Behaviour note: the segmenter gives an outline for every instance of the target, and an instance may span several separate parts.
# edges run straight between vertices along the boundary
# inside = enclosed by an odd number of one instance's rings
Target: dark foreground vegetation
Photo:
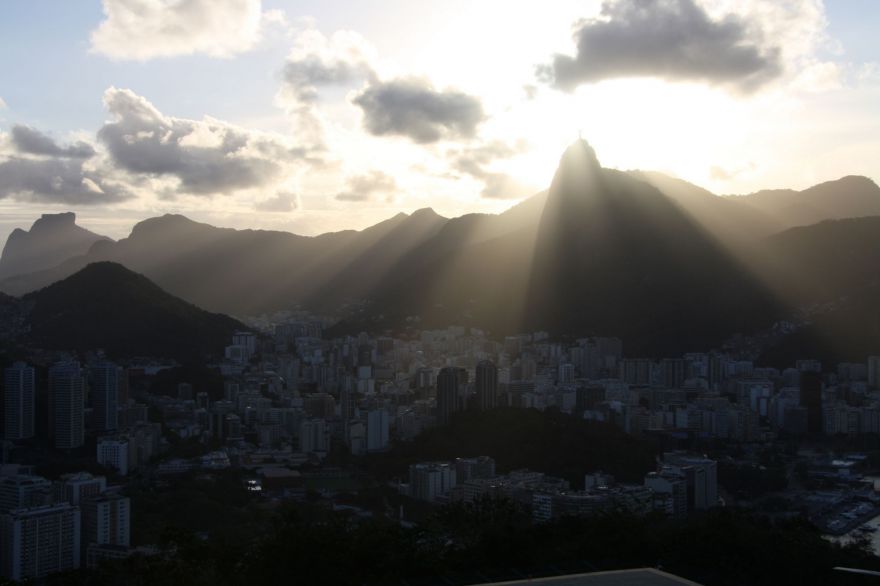
[[[661,568],[706,585],[862,584],[866,578],[833,571],[834,566],[880,569],[880,561],[857,547],[842,548],[823,539],[815,529],[797,521],[774,522],[732,510],[719,510],[683,521],[616,514],[589,519],[571,518],[535,525],[526,511],[508,500],[486,500],[474,504],[442,506],[418,528],[406,528],[393,521],[365,519],[332,511],[318,504],[297,505],[280,510],[261,537],[247,546],[220,539],[204,540],[185,530],[169,528],[163,532],[158,555],[110,563],[94,571],[81,571],[53,577],[48,584],[116,585],[120,584],[209,585],[296,584],[362,585],[367,584],[465,584],[574,572],[648,566]]]
[[[505,473],[515,469],[528,468],[566,479],[574,486],[582,486],[584,474],[600,470],[613,475],[619,481],[640,483],[645,473],[656,467],[657,447],[652,443],[625,433],[610,423],[585,421],[553,409],[542,411],[531,409],[502,408],[486,412],[468,411],[455,414],[448,425],[425,430],[412,441],[395,444],[390,452],[368,457],[365,463],[370,473],[384,478],[407,473],[408,465],[419,461],[442,460],[490,454],[496,461],[498,472]]]

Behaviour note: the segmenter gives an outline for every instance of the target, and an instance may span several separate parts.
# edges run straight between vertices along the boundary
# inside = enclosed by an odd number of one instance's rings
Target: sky
[[[552,0],[540,3],[487,0],[300,0],[5,0],[0,7],[0,242],[16,227],[28,227],[40,214],[74,210],[81,225],[114,238],[125,237],[137,220],[175,212],[219,226],[284,230],[306,235],[365,227],[398,213],[429,207],[448,217],[474,212],[498,213],[548,186],[563,149],[580,135],[591,143],[605,167],[664,171],[722,194],[748,193],[766,188],[803,188],[850,174],[880,179],[880,5],[874,0]]]

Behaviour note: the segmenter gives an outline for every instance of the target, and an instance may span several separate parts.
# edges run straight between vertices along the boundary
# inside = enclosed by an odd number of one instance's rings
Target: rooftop
[[[474,586],[506,586],[525,585],[534,586],[538,585],[557,586],[693,586],[701,586],[696,583],[659,570],[648,568],[587,573],[551,577],[493,583]]]

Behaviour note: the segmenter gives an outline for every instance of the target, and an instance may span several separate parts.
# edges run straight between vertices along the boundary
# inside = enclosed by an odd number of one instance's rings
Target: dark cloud
[[[606,79],[626,77],[654,77],[676,81],[697,81],[730,87],[749,93],[782,74],[781,52],[778,47],[765,46],[759,31],[741,18],[731,14],[715,21],[693,0],[605,0],[599,18],[583,20],[576,24],[574,36],[578,51],[574,57],[556,54],[552,63],[538,67],[538,77],[564,91],[570,91],[582,84]]]
[[[38,159],[11,157],[0,163],[0,199],[8,197],[43,203],[58,203],[86,205],[112,203],[131,198],[132,194],[124,188],[103,178],[100,172],[85,169],[82,160],[65,158]]]
[[[335,196],[338,201],[360,202],[371,201],[380,195],[385,195],[386,199],[393,199],[394,194],[398,191],[398,186],[394,178],[380,171],[372,171],[366,174],[350,177],[347,182],[346,189]]]
[[[145,99],[128,90],[112,88],[105,93],[105,103],[114,120],[104,125],[98,133],[98,137],[107,148],[114,163],[120,168],[132,173],[160,177],[173,177],[179,179],[178,192],[201,195],[233,192],[238,190],[265,186],[278,178],[286,164],[303,156],[302,150],[287,147],[278,140],[212,119],[197,121],[166,117]]]
[[[364,61],[327,60],[316,54],[307,54],[295,59],[289,58],[283,69],[283,79],[292,93],[300,100],[304,102],[311,102],[317,99],[317,88],[321,86],[346,85],[374,75],[370,66]]]
[[[438,91],[426,80],[415,78],[401,78],[386,82],[375,81],[353,100],[362,109],[364,116],[364,125],[371,134],[381,136],[390,135],[405,136],[417,143],[431,143],[446,138],[469,138],[475,135],[477,126],[486,118],[480,99],[454,90]]]
[[[299,207],[296,195],[288,193],[278,193],[275,196],[265,200],[255,202],[254,207],[256,211],[275,213],[291,212],[295,210]]]
[[[67,147],[61,147],[50,137],[36,129],[22,125],[14,125],[11,132],[12,143],[20,153],[27,154],[87,159],[95,155],[95,149],[90,145],[81,141],[74,143]]]

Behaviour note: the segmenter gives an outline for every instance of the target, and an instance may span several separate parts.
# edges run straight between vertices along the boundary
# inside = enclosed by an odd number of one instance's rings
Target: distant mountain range
[[[246,328],[243,324],[224,315],[210,313],[165,292],[145,277],[115,263],[100,262],[89,265],[75,274],[38,291],[27,294],[19,300],[6,300],[7,304],[15,303],[28,328],[21,341],[31,347],[48,350],[81,351],[104,349],[112,356],[153,356],[173,358],[183,361],[202,360],[222,355],[224,346],[230,344],[233,332]]]
[[[72,257],[86,254],[95,242],[109,239],[76,225],[74,213],[68,212],[57,214],[45,214],[33,224],[29,231],[15,229],[9,236],[0,257],[0,278],[52,268]]]
[[[342,231],[309,238],[284,232],[217,228],[172,214],[139,222],[128,237],[115,242],[97,237],[85,253],[72,252],[53,266],[43,261],[0,280],[0,290],[20,296],[65,278],[98,261],[112,261],[142,274],[173,295],[211,311],[247,315],[299,305],[317,311],[342,312],[341,330],[396,328],[408,324],[440,326],[456,323],[487,328],[498,334],[541,328],[560,335],[620,335],[630,354],[670,355],[711,346],[736,332],[751,332],[807,308],[816,316],[841,309],[876,284],[880,274],[880,188],[866,177],[847,177],[802,191],[774,190],[743,196],[717,196],[690,183],[661,174],[637,171],[623,172],[602,168],[589,145],[579,140],[566,151],[550,188],[499,215],[471,214],[449,220],[428,209],[392,217],[363,231]],[[868,335],[853,351],[880,351],[880,337]],[[24,258],[27,247],[16,244],[17,258]]]

